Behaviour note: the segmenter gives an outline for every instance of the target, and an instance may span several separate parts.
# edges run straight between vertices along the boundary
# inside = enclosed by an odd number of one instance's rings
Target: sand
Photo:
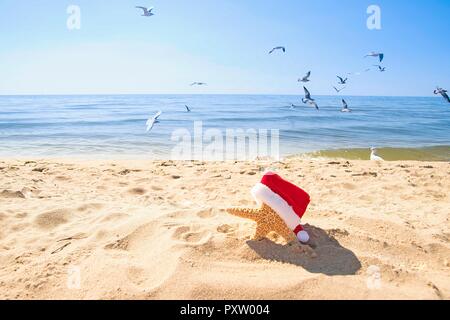
[[[0,159],[0,299],[395,299],[450,299],[450,231],[449,216],[450,164],[443,162],[387,162],[315,160],[292,158],[272,163],[267,161],[218,163],[150,161],[33,160],[35,161]],[[235,206],[255,207],[249,191],[260,178],[266,168],[276,169],[283,177],[297,184],[310,193],[312,202],[303,220],[312,238],[309,246],[289,245],[276,234],[257,242],[251,240],[255,227],[254,222],[228,215],[224,209]]]

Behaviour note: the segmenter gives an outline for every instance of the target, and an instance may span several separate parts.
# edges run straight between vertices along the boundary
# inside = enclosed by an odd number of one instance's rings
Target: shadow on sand
[[[305,229],[309,234],[311,239],[309,244],[317,255],[314,259],[308,253],[299,253],[293,245],[283,245],[275,243],[267,239],[259,241],[248,241],[247,243],[258,255],[264,259],[288,263],[302,267],[312,273],[320,273],[332,276],[339,275],[354,275],[361,267],[361,263],[353,252],[343,247],[336,239],[329,235],[322,229],[313,226],[305,225]]]

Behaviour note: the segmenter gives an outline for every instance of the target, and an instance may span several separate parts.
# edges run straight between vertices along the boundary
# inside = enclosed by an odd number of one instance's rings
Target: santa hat
[[[286,224],[296,235],[299,240],[304,243],[309,242],[309,236],[301,224],[301,219],[305,212],[310,202],[310,197],[305,191],[293,184],[283,179],[278,175],[272,172],[266,172],[260,182],[250,190],[255,199],[260,205],[264,203],[273,209],[283,220]]]

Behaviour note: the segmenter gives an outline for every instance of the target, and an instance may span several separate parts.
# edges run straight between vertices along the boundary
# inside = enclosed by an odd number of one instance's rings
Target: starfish
[[[293,232],[289,229],[285,223],[273,209],[264,203],[259,209],[243,208],[233,208],[227,209],[227,212],[232,215],[239,217],[254,220],[257,224],[256,231],[253,237],[253,240],[261,240],[267,236],[271,231],[275,232],[285,239],[289,243],[297,240]]]

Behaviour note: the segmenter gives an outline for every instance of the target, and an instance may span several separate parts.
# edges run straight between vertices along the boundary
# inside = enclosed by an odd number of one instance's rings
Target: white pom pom
[[[305,243],[307,243],[308,242],[310,238],[307,232],[305,231],[301,231],[297,234],[297,238],[298,238],[300,242]]]

